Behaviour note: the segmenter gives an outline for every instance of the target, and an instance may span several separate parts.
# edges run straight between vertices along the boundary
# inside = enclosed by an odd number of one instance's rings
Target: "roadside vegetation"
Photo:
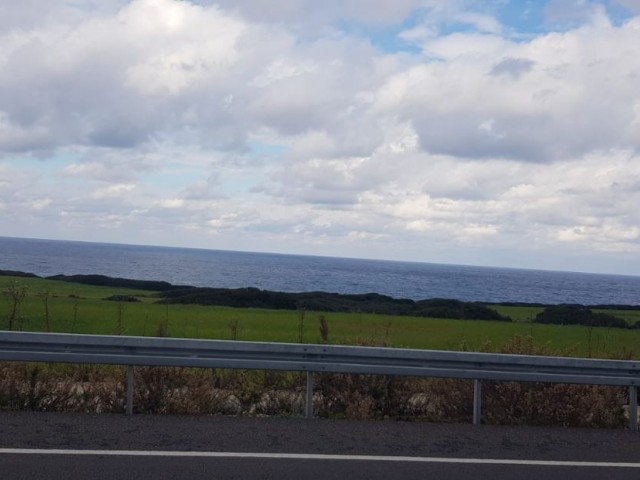
[[[514,320],[470,320],[300,308],[285,310],[160,302],[157,290],[81,284],[20,276],[0,276],[0,321],[4,322],[1,328],[14,330],[270,341],[367,345],[454,350],[463,350],[628,359],[640,358],[640,330],[563,321],[556,324],[537,321],[550,313],[544,306],[515,305],[489,305],[500,317]],[[143,413],[266,415],[300,415],[304,408],[304,376],[296,373],[160,368],[136,368],[136,411]],[[324,374],[316,376],[315,410],[320,417],[360,419],[400,419],[463,422],[471,421],[472,381]],[[624,404],[628,403],[626,389],[604,387],[483,382],[483,415],[486,422],[500,424],[534,424],[615,427],[625,424]],[[124,412],[125,369],[117,367],[0,363],[0,408],[89,412]],[[639,310],[604,308],[574,315],[602,319],[599,313],[621,319],[630,327],[640,318]]]

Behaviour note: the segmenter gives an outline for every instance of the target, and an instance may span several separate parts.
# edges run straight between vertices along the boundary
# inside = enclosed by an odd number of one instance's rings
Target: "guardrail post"
[[[629,426],[630,430],[637,431],[638,429],[638,386],[629,386]]]
[[[477,379],[474,379],[473,407],[473,425],[480,425],[481,421],[481,381]]]
[[[127,387],[126,410],[126,415],[133,415],[133,407],[134,385],[134,367],[130,364],[127,368]]]
[[[313,372],[309,371],[307,372],[306,393],[305,416],[307,418],[313,418],[313,393],[314,387]]]

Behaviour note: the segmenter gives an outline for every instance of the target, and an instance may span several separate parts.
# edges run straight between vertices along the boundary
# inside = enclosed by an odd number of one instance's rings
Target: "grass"
[[[18,327],[25,331],[46,331],[46,318],[43,293],[49,292],[48,304],[50,331],[58,332],[155,336],[164,323],[166,336],[177,337],[261,341],[298,342],[300,317],[297,311],[264,310],[192,305],[164,305],[155,303],[153,292],[121,288],[99,287],[39,279],[0,277],[0,292],[13,283],[26,287],[28,294],[19,310]],[[575,356],[626,358],[640,358],[640,330],[630,330],[534,324],[529,322],[542,308],[496,306],[498,312],[513,317],[514,323],[484,321],[436,319],[353,313],[305,312],[303,342],[321,343],[320,317],[324,316],[329,328],[328,343],[372,344],[411,348],[482,351],[497,351],[517,336],[531,336],[537,344]],[[11,304],[4,295],[0,301],[0,328],[5,328]],[[136,296],[141,302],[117,302],[103,300],[112,295]],[[614,313],[632,322],[640,318],[640,311],[623,311]]]
[[[544,309],[543,307],[517,306],[490,305],[488,305],[492,308],[501,314],[512,318],[514,322],[530,322],[534,319],[537,314],[542,312]]]
[[[37,279],[0,277],[0,293],[13,284],[28,291],[15,319],[22,330],[44,331],[49,323],[50,331],[105,334],[155,335],[161,326],[167,336],[268,341],[341,343],[436,349],[500,351],[507,353],[640,358],[640,330],[629,330],[533,324],[528,321],[540,310],[530,307],[498,307],[499,312],[513,317],[515,322],[467,321],[351,313],[304,312],[302,328],[300,312],[187,305],[157,305],[152,292],[120,288],[98,287]],[[135,371],[135,411],[147,413],[261,415],[300,415],[304,409],[305,375],[293,372],[284,372],[138,367]],[[359,419],[413,419],[423,421],[469,422],[472,414],[472,382],[463,380],[333,374],[315,375],[314,409],[319,417]],[[126,381],[125,368],[116,366],[37,364],[0,362],[0,408],[95,413],[124,411]],[[483,382],[483,421],[494,424],[562,425],[615,428],[625,424],[623,405],[627,402],[625,389],[609,387]],[[5,296],[0,296],[0,330],[8,319],[12,302]],[[136,296],[140,301],[134,303],[103,300],[114,295]],[[623,312],[631,322],[640,312]],[[323,316],[329,329],[321,332]]]

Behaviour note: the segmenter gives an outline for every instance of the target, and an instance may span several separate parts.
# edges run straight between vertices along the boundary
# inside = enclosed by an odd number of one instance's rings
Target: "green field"
[[[501,314],[512,318],[514,322],[530,322],[534,319],[536,315],[544,310],[544,307],[517,306],[489,305],[490,307],[496,310]]]
[[[475,350],[498,351],[516,336],[531,337],[536,344],[563,355],[622,358],[640,358],[640,330],[631,330],[534,324],[529,321],[542,309],[535,307],[494,307],[501,313],[513,317],[514,323],[470,320],[454,320],[348,313],[304,312],[302,333],[300,329],[300,312],[292,311],[156,304],[152,292],[121,288],[99,287],[38,279],[0,277],[0,328],[6,329],[11,307],[10,298],[4,293],[11,284],[26,288],[26,296],[19,308],[15,329],[26,331],[47,331],[47,305],[50,332],[60,332],[154,336],[164,327],[168,336],[198,338],[293,342],[320,342],[319,319],[323,314],[329,324],[329,343],[385,345],[399,347],[454,350]],[[103,300],[111,295],[129,295],[142,301],[135,303]],[[614,313],[631,322],[640,321],[640,311],[623,311]]]

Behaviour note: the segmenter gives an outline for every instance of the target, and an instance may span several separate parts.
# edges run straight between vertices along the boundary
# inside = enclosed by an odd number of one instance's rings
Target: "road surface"
[[[465,479],[534,479],[538,480],[603,479],[640,479],[640,433],[623,430],[611,430],[484,426],[391,422],[363,422],[269,418],[94,415],[46,413],[0,412],[0,463],[3,479],[157,479],[317,479],[344,478],[355,479],[412,478]]]

